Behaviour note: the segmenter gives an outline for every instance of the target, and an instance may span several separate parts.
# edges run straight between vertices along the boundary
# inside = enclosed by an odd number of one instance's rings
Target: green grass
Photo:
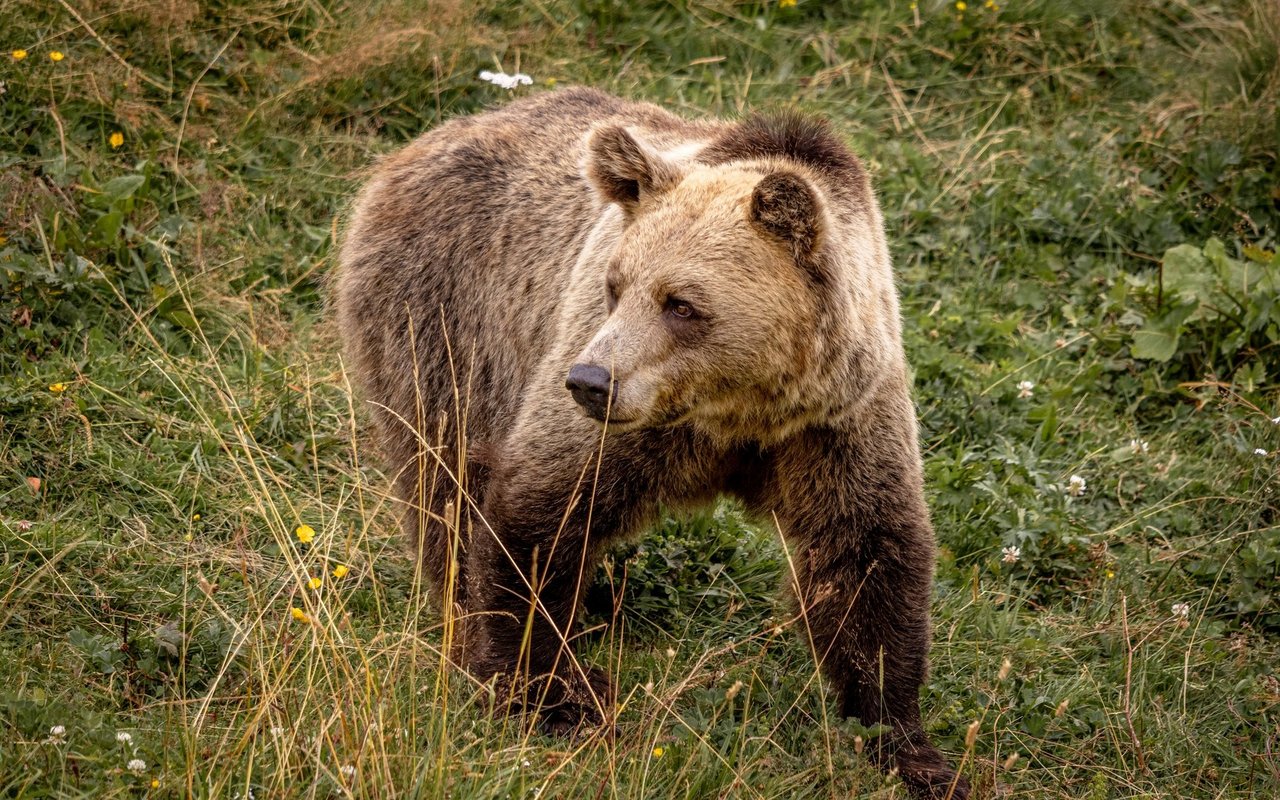
[[[609,559],[590,595],[586,658],[613,671],[620,696],[616,738],[546,739],[488,715],[486,692],[441,666],[440,637],[362,430],[364,414],[349,391],[323,301],[337,227],[367,164],[440,120],[504,102],[509,93],[475,79],[481,69],[523,70],[536,85],[591,84],[697,116],[792,104],[829,116],[874,169],[898,269],[941,552],[926,725],[987,797],[1192,798],[1274,797],[1280,790],[1280,424],[1280,264],[1274,255],[1280,230],[1280,18],[1270,2],[1038,1],[927,3],[536,2],[527,4],[332,0],[8,0],[0,11],[0,553],[0,795],[7,797],[573,797],[903,797],[857,754],[872,732],[836,718],[785,601],[786,553],[730,506],[665,525]],[[308,546],[292,534],[304,522],[318,531]]]

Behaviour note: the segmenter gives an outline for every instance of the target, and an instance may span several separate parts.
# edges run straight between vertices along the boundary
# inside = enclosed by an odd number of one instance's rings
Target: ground
[[[485,693],[441,666],[441,640],[363,432],[366,416],[350,393],[323,300],[339,222],[366,165],[439,121],[557,85],[586,83],[697,116],[794,105],[829,117],[870,165],[881,196],[898,273],[940,548],[932,676],[922,699],[930,731],[988,798],[1270,798],[1280,791],[1280,496],[1280,312],[1277,13],[1273,2],[1024,2],[498,2],[306,0],[9,0],[0,39],[0,792],[9,797],[441,797],[815,798],[904,796],[858,754],[876,732],[836,719],[806,650],[804,629],[775,589],[787,581],[787,552],[730,506],[665,524],[609,558],[589,596],[588,659],[612,672],[621,692],[616,734],[557,741],[487,716]],[[482,70],[531,76],[508,90],[478,77]]]

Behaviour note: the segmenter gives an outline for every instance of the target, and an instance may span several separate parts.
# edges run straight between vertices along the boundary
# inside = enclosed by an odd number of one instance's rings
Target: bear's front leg
[[[483,507],[483,522],[474,530],[467,554],[468,591],[466,613],[464,666],[480,680],[496,679],[501,710],[511,713],[533,712],[547,731],[564,734],[584,724],[601,723],[612,701],[607,674],[578,662],[571,646],[580,597],[593,576],[600,547],[617,534],[635,503],[643,481],[617,479],[622,466],[606,449],[600,469],[591,437],[600,434],[589,429],[581,437],[560,428],[534,441],[515,439],[518,445],[505,454],[491,481]]]
[[[895,766],[914,797],[963,799],[969,797],[969,784],[928,739],[921,722],[919,690],[926,678],[931,629],[929,613],[934,556],[933,534],[924,500],[913,421],[910,428],[877,427],[874,439],[833,432],[807,436],[783,454],[776,465],[776,499],[782,531],[794,546],[795,577],[802,623],[807,626],[815,656],[839,694],[843,714],[867,726],[886,725],[890,731],[870,745],[872,756],[884,770]]]

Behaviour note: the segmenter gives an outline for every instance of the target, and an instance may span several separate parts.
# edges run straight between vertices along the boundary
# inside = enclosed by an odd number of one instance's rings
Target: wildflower
[[[1105,577],[1109,580],[1114,579],[1116,573],[1111,569],[1107,569],[1105,573]]]
[[[59,382],[48,385],[48,390],[52,393],[57,394],[61,393],[65,391],[67,387],[65,383]]]
[[[523,768],[528,768],[530,765],[530,761],[526,758],[521,760],[520,767]]]
[[[125,731],[120,731],[116,733],[116,741],[123,744],[132,744],[132,738],[131,734]]]
[[[200,513],[194,513],[191,518],[193,522],[197,522],[201,520],[202,516]]]
[[[1278,416],[1271,419],[1272,424],[1280,425],[1280,416]]]
[[[28,520],[17,520],[16,527],[19,532],[26,532],[30,531],[34,524]]]
[[[134,758],[129,761],[126,766],[129,771],[135,774],[140,774],[146,771],[146,763],[142,759]]]
[[[190,533],[186,533],[183,538],[184,542],[189,543],[193,541],[193,535]]]
[[[1143,439],[1131,439],[1129,445],[1134,454],[1146,454],[1149,450],[1149,443]]]
[[[305,524],[301,524],[295,529],[295,534],[300,542],[304,544],[308,544],[314,540],[316,532],[312,526]]]
[[[274,726],[269,730],[273,738],[280,738],[284,733],[284,728],[281,726]]]
[[[652,753],[654,758],[660,758],[664,756],[665,750],[662,746],[654,747]]]
[[[16,49],[11,52],[11,57],[15,60],[22,60],[26,58],[28,54],[25,49]]]
[[[1258,456],[1264,457],[1268,455],[1268,450],[1261,448],[1257,448],[1252,452]]]
[[[964,1],[960,1],[955,3],[956,10],[960,12],[964,12],[967,8],[967,3],[963,2]]]
[[[992,0],[985,0],[984,7],[992,11],[999,11],[999,6]]]
[[[294,620],[301,622],[310,622],[310,617],[300,608],[295,606],[291,608],[290,612]]]
[[[150,788],[155,789],[159,788],[160,784],[159,780],[154,777],[150,783]]]
[[[1008,546],[1003,548],[1002,549],[1002,563],[1015,564],[1020,560],[1021,554],[1020,546]]]
[[[797,0],[779,0],[779,8],[789,8],[797,6]]]
[[[346,565],[340,564],[333,569],[332,574],[335,579],[340,579],[346,576],[349,572],[349,569]]]
[[[345,779],[350,780],[354,777],[357,771],[356,767],[351,764],[347,764],[340,767],[340,772]]]
[[[62,725],[55,725],[50,728],[49,735],[47,742],[53,744],[59,744],[65,741],[66,728]]]
[[[1023,380],[1016,386],[1019,390],[1018,398],[1029,398],[1033,396],[1033,390],[1035,386],[1035,382],[1028,380]]]
[[[312,577],[308,580],[307,584],[310,589],[317,590],[321,588],[323,584],[323,579],[319,577]]]
[[[49,53],[49,57],[54,63],[59,62],[63,60],[65,56],[61,51],[55,50]]]
[[[514,75],[508,75],[503,72],[495,73],[487,70],[479,73],[479,79],[486,81],[505,89],[512,90],[522,85],[531,85],[533,81],[529,75],[522,73],[518,73]]]
[[[1189,616],[1191,609],[1190,604],[1182,602],[1172,604],[1171,611],[1174,617],[1180,620],[1186,620]]]
[[[1070,476],[1067,489],[1067,494],[1074,497],[1080,497],[1085,493],[1087,485],[1086,480],[1080,476],[1074,474]]]
[[[114,149],[118,148],[124,144],[124,137],[122,133],[118,131],[111,133],[108,141],[111,147]]]

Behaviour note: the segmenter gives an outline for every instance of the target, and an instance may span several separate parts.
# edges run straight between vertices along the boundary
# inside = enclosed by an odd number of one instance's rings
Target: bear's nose
[[[607,414],[611,391],[614,385],[610,372],[602,367],[592,365],[576,364],[569,370],[566,387],[570,391],[576,402],[593,417],[599,420],[604,420]]]

